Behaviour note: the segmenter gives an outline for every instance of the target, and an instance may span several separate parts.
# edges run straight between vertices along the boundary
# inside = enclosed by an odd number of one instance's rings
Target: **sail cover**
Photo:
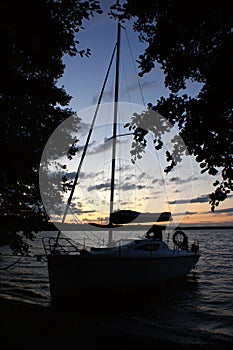
[[[171,220],[171,212],[151,213],[141,213],[136,211],[128,210],[118,210],[120,211],[113,212],[111,215],[111,222],[114,224],[125,224],[130,223],[133,221],[135,223],[158,222],[168,221]]]
[[[89,222],[91,223],[87,223],[90,225],[101,228],[115,228],[123,226],[120,224],[100,224],[93,222]]]

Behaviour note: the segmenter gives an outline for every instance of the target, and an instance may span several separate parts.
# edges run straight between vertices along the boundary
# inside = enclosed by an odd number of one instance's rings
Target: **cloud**
[[[148,176],[147,175],[145,172],[142,172],[138,177],[138,179],[141,179]]]
[[[72,214],[76,214],[78,215],[83,214],[87,214],[97,212],[94,210],[83,210],[80,208],[73,207],[72,210]]]
[[[126,87],[121,90],[121,95],[131,93],[135,91],[138,91],[139,88],[138,81],[134,81],[136,82],[132,83]],[[141,89],[144,91],[152,86],[155,87],[156,85],[156,81],[143,81],[145,82],[140,82]],[[110,89],[106,91],[103,96],[103,101],[107,102],[111,102],[113,98],[113,89]],[[100,95],[94,95],[92,99],[92,104],[96,104],[98,100],[99,96]]]
[[[119,190],[128,191],[138,189],[136,190],[141,190],[147,187],[144,185],[139,184],[137,185],[133,183],[128,182],[124,182],[117,186],[118,191]],[[107,183],[102,183],[90,186],[86,189],[90,192],[91,191],[97,190],[98,191],[105,191],[111,188],[111,183],[109,182],[105,182]]]
[[[193,212],[187,211],[186,212],[172,213],[172,217],[175,216],[190,216],[198,214],[201,214],[197,212]]]
[[[98,190],[96,191],[101,190],[105,191],[108,190],[111,186],[111,184],[109,183],[100,183],[102,184],[98,184],[91,186],[90,186],[86,189],[90,192],[94,190]]]
[[[169,179],[169,182],[173,182],[178,183],[180,184],[182,180],[178,177],[171,177],[173,178]]]
[[[192,183],[190,182],[194,181],[198,180],[198,177],[195,177],[191,176],[185,179],[177,176],[171,178],[168,180],[171,184],[172,183],[179,185],[186,183]]]
[[[209,195],[201,195],[201,196],[194,198],[192,198],[190,202],[193,203],[202,203],[209,202],[210,198],[209,199]]]
[[[160,179],[156,178],[152,180],[152,184],[153,184],[157,183],[159,186],[163,186],[165,184],[165,180],[164,179]]]
[[[79,134],[80,132],[85,133],[89,131],[91,126],[90,123],[86,123],[82,121],[81,121],[78,126],[79,130]]]
[[[74,172],[71,172],[65,173],[66,178],[69,180],[71,180],[75,178],[76,174],[76,172],[72,171]]]
[[[104,142],[94,147],[92,147],[88,153],[90,155],[91,155],[103,152],[108,150],[111,149],[112,145],[112,140],[107,139],[109,138],[104,138]],[[121,143],[121,144],[129,142],[126,140],[117,140],[116,142],[117,144]]]
[[[112,139],[107,139],[109,138],[105,137],[103,143],[96,144],[98,143],[96,141],[92,141],[88,146],[88,154],[91,155],[99,153],[104,152],[112,148]],[[79,145],[81,144],[77,144],[76,149],[76,150],[79,154],[84,150],[85,146],[85,144]],[[123,144],[128,142],[127,140],[119,139],[117,139],[116,142],[118,144]]]
[[[86,145],[77,145],[76,149],[77,149],[78,152],[82,152],[84,150],[85,146]],[[96,144],[96,141],[92,141],[89,145],[88,147],[94,147],[92,146]]]
[[[121,189],[125,191],[133,190],[138,189],[136,190],[141,190],[147,187],[144,185],[138,184],[137,186],[135,183],[125,182],[126,183],[122,183],[119,187],[118,185],[118,189]]]
[[[102,174],[103,174],[103,173],[102,169],[99,173],[89,172],[80,172],[79,177],[81,179],[93,179]],[[75,171],[71,172],[65,173],[66,178],[69,180],[73,180],[75,178],[76,174],[76,172]]]
[[[216,213],[229,213],[233,214],[233,208],[226,208],[224,209],[216,210]]]
[[[192,211],[194,212],[188,211],[185,212],[173,213],[172,212],[172,216],[187,216],[205,214],[211,214],[211,211],[198,212]],[[226,208],[224,209],[220,209],[215,211],[214,213],[217,214],[226,214],[224,213],[231,215],[233,215],[233,208]]]
[[[133,174],[129,175],[128,174],[125,178],[124,176],[124,181],[130,181],[131,180],[136,176]]]
[[[136,82],[130,84],[129,86],[128,84],[128,87],[123,89],[122,92],[122,93],[126,93],[136,91],[134,90],[138,91],[139,85],[138,86],[138,81],[134,81]],[[140,82],[141,89],[144,91],[152,86],[155,87],[156,83],[157,84],[155,80],[153,81],[146,81]]]
[[[203,195],[195,198],[187,199],[180,199],[169,201],[167,202],[170,204],[178,204],[195,203],[202,203],[209,202],[210,199],[208,195]]]
[[[146,188],[146,186],[144,185],[137,185],[137,189],[140,190]]]
[[[102,99],[105,102],[111,102],[113,98],[113,91],[112,89],[110,90],[105,91],[103,96]],[[92,97],[92,103],[94,106],[97,102],[99,98],[99,94]]]
[[[122,171],[120,172],[125,171],[132,169],[131,168],[131,166],[129,165],[122,165],[118,167],[116,167],[116,171]],[[132,174],[133,175],[130,174],[130,176],[136,176]]]
[[[224,213],[231,215],[233,215],[233,209],[232,207],[230,208],[221,209],[217,209],[213,212],[216,214],[226,214]],[[204,212],[204,214],[210,213],[208,212]]]
[[[193,175],[185,179],[181,178],[177,176],[175,177],[171,177],[173,178],[169,179],[169,182],[174,183],[179,185],[185,183],[187,183],[199,180],[199,178],[195,176],[194,177]]]

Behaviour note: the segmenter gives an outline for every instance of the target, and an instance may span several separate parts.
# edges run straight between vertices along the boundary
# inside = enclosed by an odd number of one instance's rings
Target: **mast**
[[[116,57],[115,83],[114,107],[113,131],[112,140],[112,155],[111,176],[111,182],[110,203],[109,225],[110,226],[108,240],[108,245],[111,246],[112,242],[112,231],[111,227],[113,222],[112,221],[112,216],[114,205],[114,198],[115,176],[115,169],[116,147],[117,125],[118,102],[119,84],[119,74],[120,52],[120,44],[121,26],[119,22],[118,23],[117,30]]]

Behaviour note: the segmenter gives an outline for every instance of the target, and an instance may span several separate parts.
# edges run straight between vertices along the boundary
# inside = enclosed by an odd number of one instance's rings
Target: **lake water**
[[[186,231],[190,242],[195,238],[199,240],[201,257],[195,270],[188,274],[184,280],[165,286],[149,295],[144,293],[137,296],[129,308],[125,307],[114,310],[114,299],[109,307],[115,311],[111,314],[99,314],[102,323],[110,324],[117,329],[127,329],[129,332],[177,341],[186,344],[207,343],[211,341],[221,341],[233,343],[233,229],[227,229],[214,230],[194,230]],[[49,281],[48,282],[47,262],[44,257],[40,262],[36,258],[36,254],[44,254],[41,238],[50,234],[49,232],[39,233],[32,245],[32,257],[13,257],[7,247],[0,247],[0,272],[1,276],[0,285],[0,295],[4,298],[39,304],[45,306],[50,305]]]

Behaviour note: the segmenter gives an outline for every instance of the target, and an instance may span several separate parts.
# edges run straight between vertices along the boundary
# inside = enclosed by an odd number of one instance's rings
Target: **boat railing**
[[[81,251],[82,246],[79,244],[75,245],[71,240],[65,237],[60,237],[58,241],[57,238],[51,237],[44,237],[43,239],[42,237],[43,246],[46,256],[52,254],[76,254]]]
[[[189,244],[185,247],[178,246],[174,244],[173,245],[173,252],[176,253],[183,252],[181,251],[186,250],[197,254],[198,252],[199,254],[199,241],[196,239],[194,239],[193,243]]]

